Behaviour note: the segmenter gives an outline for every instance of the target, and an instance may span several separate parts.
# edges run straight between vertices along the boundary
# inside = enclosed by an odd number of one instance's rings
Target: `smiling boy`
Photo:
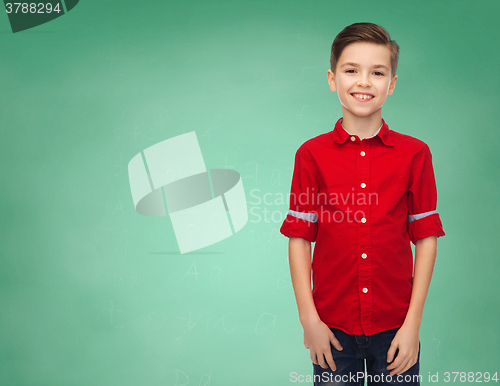
[[[382,105],[395,89],[399,47],[384,28],[372,23],[356,23],[347,27],[337,35],[332,45],[330,64],[327,74],[330,89],[338,94],[343,114],[331,131],[313,138],[302,144],[296,152],[290,199],[290,208],[279,232],[289,238],[289,260],[292,282],[304,335],[304,346],[309,349],[314,368],[314,385],[364,385],[365,377],[369,385],[419,385],[420,329],[424,305],[431,279],[437,251],[437,238],[445,235],[437,209],[437,192],[430,149],[423,141],[390,129],[382,116]],[[311,263],[311,242],[315,242],[314,255]],[[410,241],[415,245],[415,267]],[[311,291],[311,270],[314,287]]]

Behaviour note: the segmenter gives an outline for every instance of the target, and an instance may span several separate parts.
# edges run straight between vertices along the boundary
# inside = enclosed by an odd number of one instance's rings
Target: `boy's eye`
[[[353,72],[356,70],[351,69],[350,70],[346,70],[346,73],[351,73],[351,70]]]
[[[375,72],[376,75],[382,75],[383,77],[384,74],[380,72]]]

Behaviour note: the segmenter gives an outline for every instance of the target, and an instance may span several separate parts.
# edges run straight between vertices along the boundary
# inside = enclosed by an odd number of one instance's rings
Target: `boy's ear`
[[[331,69],[328,69],[327,73],[327,77],[330,88],[332,92],[333,92],[337,91],[335,81],[335,76]]]
[[[396,84],[397,75],[394,75],[394,77],[390,84],[389,90],[388,91],[388,95],[392,95]]]

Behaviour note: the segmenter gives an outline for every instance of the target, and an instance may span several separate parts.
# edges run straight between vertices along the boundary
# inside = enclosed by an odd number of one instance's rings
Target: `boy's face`
[[[330,87],[333,92],[337,91],[339,99],[343,107],[344,116],[347,112],[345,110],[357,116],[364,117],[377,113],[382,113],[378,111],[386,100],[387,96],[392,94],[395,87],[397,76],[391,77],[390,51],[388,47],[378,44],[363,42],[352,43],[345,47],[337,63],[337,67],[334,74],[329,68],[328,73],[328,79]],[[359,94],[365,94],[363,97]]]

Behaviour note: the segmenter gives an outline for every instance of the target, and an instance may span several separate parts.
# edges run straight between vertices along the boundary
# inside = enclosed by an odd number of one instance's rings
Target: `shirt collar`
[[[333,130],[333,141],[338,144],[343,144],[349,137],[355,135],[350,133],[343,127],[342,123],[343,117],[337,121]],[[393,146],[393,143],[391,139],[390,132],[388,126],[382,117],[382,126],[378,129],[376,133],[369,137],[364,139],[372,138],[378,136],[381,140],[386,146]],[[356,135],[356,142],[360,141]]]

